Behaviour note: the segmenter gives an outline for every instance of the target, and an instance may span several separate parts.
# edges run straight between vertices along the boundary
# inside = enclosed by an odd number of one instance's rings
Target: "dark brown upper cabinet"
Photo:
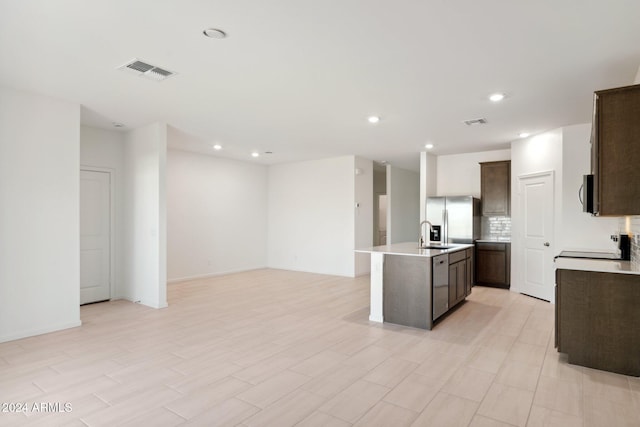
[[[493,162],[481,162],[481,190],[482,216],[510,216],[510,161],[497,161]]]
[[[594,210],[596,214],[606,216],[640,215],[640,145],[640,85],[597,91],[594,96],[594,111],[591,141],[592,146],[591,161],[592,173],[594,177]]]

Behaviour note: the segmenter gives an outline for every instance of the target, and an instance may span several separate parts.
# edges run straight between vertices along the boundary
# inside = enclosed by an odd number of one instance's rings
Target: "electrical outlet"
[[[610,236],[611,240],[613,240],[615,242],[619,241],[618,240],[618,235],[612,235]]]

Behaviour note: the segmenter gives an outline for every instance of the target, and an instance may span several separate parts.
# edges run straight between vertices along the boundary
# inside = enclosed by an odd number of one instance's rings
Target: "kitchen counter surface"
[[[506,243],[510,244],[511,242],[510,238],[489,238],[485,239],[477,239],[476,242],[485,243]]]
[[[473,244],[446,244],[448,249],[420,249],[417,242],[404,242],[402,243],[384,245],[361,249],[357,249],[356,252],[365,253],[376,253],[394,255],[400,255],[424,257],[433,257],[442,254],[450,253],[473,247]],[[430,245],[436,245],[436,243],[430,242]]]
[[[576,270],[585,271],[612,273],[629,274],[640,275],[640,270],[632,265],[630,261],[615,260],[597,259],[573,258],[555,258],[555,265],[556,269]]]

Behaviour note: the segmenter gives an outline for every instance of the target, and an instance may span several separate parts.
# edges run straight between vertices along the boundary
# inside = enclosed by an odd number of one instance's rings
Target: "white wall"
[[[419,218],[420,222],[426,219],[426,201],[428,197],[435,196],[437,195],[437,157],[426,152],[420,152],[420,181]]]
[[[354,276],[354,180],[355,176],[354,169],[355,160],[353,156],[341,157],[269,166],[268,177],[268,267],[274,268],[348,276]]]
[[[507,149],[451,155],[443,155],[437,157],[437,196],[470,195],[479,198],[481,197],[480,162],[507,160],[511,159],[511,149]]]
[[[356,157],[354,167],[361,172],[355,176],[354,193],[354,223],[355,231],[354,248],[361,248],[370,247],[373,245],[374,213],[373,164],[371,160]],[[370,254],[354,253],[354,275],[357,276],[370,273]]]
[[[563,152],[562,215],[558,250],[569,249],[584,249],[614,251],[618,248],[609,236],[619,232],[620,220],[616,218],[595,217],[582,211],[582,206],[578,197],[578,193],[583,180],[583,174],[590,174],[590,142],[591,124],[582,124],[562,128]]]
[[[169,150],[167,164],[167,184],[168,280],[175,281],[267,267],[267,166],[175,150]]]
[[[554,254],[560,251],[562,219],[563,157],[562,130],[558,129],[521,140],[513,142],[511,146],[511,207],[512,229],[511,287],[512,291],[518,291],[522,283],[523,268],[520,264],[524,244],[523,237],[523,224],[521,220],[523,216],[520,205],[518,191],[519,176],[541,172],[554,171],[554,227],[553,238],[551,242],[552,250]]]
[[[80,127],[80,161],[81,167],[96,168],[109,170],[112,175],[113,183],[112,189],[114,205],[113,210],[115,216],[113,234],[114,238],[113,247],[114,258],[113,260],[115,277],[112,278],[112,297],[115,299],[123,297],[123,255],[125,249],[123,245],[124,239],[123,232],[124,180],[124,142],[125,136],[124,132],[106,130],[85,126]]]
[[[124,217],[125,255],[123,297],[155,308],[167,306],[166,291],[166,172],[167,128],[165,124],[156,123],[127,132],[125,137],[124,162],[125,172]]]
[[[53,331],[80,325],[79,296],[79,150],[80,109],[78,105],[0,87],[0,342]]]
[[[420,218],[420,176],[418,173],[387,165],[387,193],[388,197],[387,240],[388,244],[411,241],[418,241]]]

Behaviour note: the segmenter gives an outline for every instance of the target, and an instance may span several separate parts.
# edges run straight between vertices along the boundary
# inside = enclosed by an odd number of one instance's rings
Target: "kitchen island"
[[[371,278],[370,313],[369,320],[376,322],[387,322],[425,329],[431,329],[435,320],[466,297],[471,292],[473,264],[473,244],[451,244],[441,245],[437,242],[432,242],[424,250],[415,242],[405,242],[356,250],[356,252],[371,253]]]

